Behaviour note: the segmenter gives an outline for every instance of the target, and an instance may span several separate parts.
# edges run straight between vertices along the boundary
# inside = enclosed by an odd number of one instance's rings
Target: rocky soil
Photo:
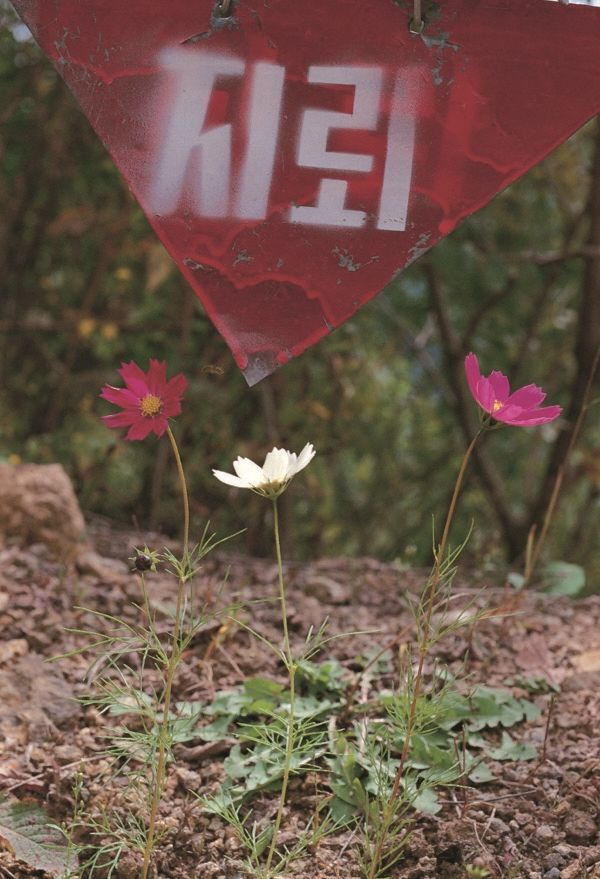
[[[456,585],[482,605],[504,608],[504,615],[481,622],[470,644],[460,632],[439,644],[438,659],[461,674],[466,660],[470,684],[509,685],[515,695],[532,699],[540,709],[539,717],[510,730],[516,740],[537,745],[539,760],[494,763],[495,781],[442,792],[443,810],[434,816],[417,815],[410,847],[392,879],[448,879],[462,877],[512,877],[516,879],[600,879],[600,595],[574,602],[530,593],[517,604],[510,590],[467,580]],[[81,646],[81,637],[69,630],[88,627],[95,619],[84,608],[136,620],[140,585],[127,560],[136,544],[163,545],[160,536],[123,531],[103,521],[89,524],[86,536],[70,489],[56,471],[60,486],[54,489],[46,471],[44,494],[30,478],[22,480],[16,501],[14,479],[0,493],[0,794],[38,801],[56,821],[68,821],[73,809],[73,781],[81,768],[87,809],[132,805],[105,751],[105,737],[117,721],[76,700],[90,692],[89,656],[78,654],[50,663],[49,659]],[[411,644],[412,630],[405,597],[420,591],[423,572],[402,570],[370,559],[328,559],[304,565],[288,564],[289,620],[294,640],[300,645],[309,627],[330,618],[330,634],[358,630],[371,633],[332,641],[327,650],[355,675],[357,654],[382,646],[405,629],[402,643]],[[223,776],[223,761],[232,743],[226,739],[208,746],[190,743],[178,747],[161,812],[162,839],[157,858],[157,875],[176,879],[237,879],[244,876],[239,843],[220,819],[202,813],[187,791],[214,791]],[[176,699],[212,699],[218,691],[235,686],[257,673],[285,681],[276,658],[241,627],[232,626],[220,639],[213,624],[191,643],[176,684]],[[278,603],[255,600],[277,596],[276,569],[272,562],[233,556],[209,556],[198,580],[197,594],[210,602],[238,601],[246,606],[254,627],[276,640],[278,631]],[[360,879],[351,831],[329,837],[291,870],[288,879]],[[149,576],[151,599],[164,626],[173,602],[173,579],[159,572]],[[293,783],[286,824],[290,827],[306,818],[315,784],[309,780]],[[0,835],[0,877],[43,876],[15,859]],[[124,854],[114,879],[135,879],[140,870],[134,851]],[[548,683],[533,695],[514,683],[532,678]],[[256,807],[268,816],[274,798],[266,796]]]

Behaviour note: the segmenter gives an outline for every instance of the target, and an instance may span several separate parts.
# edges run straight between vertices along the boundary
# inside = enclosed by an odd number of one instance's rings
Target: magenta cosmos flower
[[[546,396],[543,390],[534,384],[527,385],[511,393],[508,378],[500,371],[492,371],[488,377],[482,376],[479,367],[477,357],[470,352],[465,359],[465,368],[468,384],[472,395],[481,408],[497,421],[518,426],[530,426],[547,423],[558,417],[562,410],[560,406],[556,405],[539,408],[539,404],[543,402]]]
[[[124,411],[103,417],[103,421],[111,428],[129,427],[126,440],[142,440],[152,432],[161,437],[168,428],[168,418],[179,415],[181,411],[181,398],[187,387],[187,381],[181,373],[166,381],[166,362],[151,359],[147,374],[134,362],[123,363],[119,372],[127,387],[117,388],[105,384],[99,396],[121,407]]]

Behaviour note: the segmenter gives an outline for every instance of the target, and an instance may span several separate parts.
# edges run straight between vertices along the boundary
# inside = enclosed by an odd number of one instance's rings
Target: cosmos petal
[[[105,385],[100,393],[100,397],[123,408],[139,409],[139,398],[130,390],[126,388],[116,388],[112,386]]]
[[[510,396],[506,402],[520,407],[523,409],[530,409],[539,405],[545,399],[546,395],[543,390],[534,384],[530,384],[517,390]]]
[[[132,425],[126,436],[126,440],[142,440],[146,438],[152,430],[151,419],[142,418]]]
[[[168,423],[167,419],[163,413],[152,418],[144,419],[147,420],[150,426],[150,430],[152,431],[159,437],[163,436],[166,431],[168,427]]]
[[[301,451],[295,464],[294,475],[306,467],[314,457],[316,453],[312,444],[308,442]]]
[[[117,413],[103,416],[102,417],[103,422],[110,428],[128,427],[137,421],[136,413],[129,411],[125,411]]]
[[[508,420],[502,418],[498,419],[517,426],[533,426],[539,424],[544,424],[556,419],[562,413],[562,408],[557,405],[550,406],[531,410],[523,410],[521,414],[515,415]]]
[[[263,484],[266,480],[262,469],[254,462],[247,458],[238,457],[233,463],[233,468],[240,479],[251,486],[255,486]]]
[[[232,486],[244,488],[252,488],[252,485],[236,476],[225,472],[213,469],[213,475],[222,482]]]
[[[188,384],[185,377],[181,372],[172,378],[167,382],[164,394],[165,398],[169,398],[173,396],[181,397],[185,393]]]
[[[159,361],[154,359],[150,359],[148,372],[147,376],[148,386],[151,393],[164,400],[167,381],[166,380],[166,365],[165,361]]]
[[[501,371],[492,371],[488,379],[494,392],[495,400],[496,400],[502,403],[506,402],[510,392],[510,387],[508,379]]]
[[[120,374],[128,388],[139,397],[145,396],[149,391],[146,374],[141,369],[133,360],[129,363],[123,363],[119,371]]]
[[[465,359],[465,368],[468,384],[472,395],[477,401],[477,384],[481,375],[476,354],[470,352]]]
[[[164,402],[161,415],[164,417],[173,417],[181,414],[182,409],[180,400],[173,398],[174,399],[169,398]]]
[[[272,482],[280,482],[287,478],[290,465],[290,453],[285,450],[274,447],[272,451],[267,454],[262,469],[267,481]]]
[[[477,391],[475,397],[476,400],[486,412],[491,413],[495,399],[495,392],[489,379],[481,375],[477,383]]]
[[[497,421],[501,421],[505,423],[511,423],[522,416],[524,412],[529,412],[529,410],[524,410],[523,407],[513,405],[508,401],[504,406],[493,413],[494,419]]]

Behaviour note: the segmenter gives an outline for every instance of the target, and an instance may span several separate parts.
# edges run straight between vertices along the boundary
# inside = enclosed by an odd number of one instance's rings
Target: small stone
[[[573,852],[571,846],[562,843],[555,846],[553,850],[554,851],[560,854],[564,857],[570,856]]]
[[[554,867],[549,870],[543,874],[543,879],[560,879],[560,874],[561,876],[560,870],[556,867]]]
[[[59,764],[63,765],[75,763],[81,758],[81,750],[78,748],[69,744],[56,746],[53,751],[53,755]]]
[[[548,870],[554,868],[563,868],[565,859],[563,855],[556,851],[553,850],[544,857],[543,862],[544,868]]]
[[[581,864],[578,860],[573,863],[561,871],[560,875],[560,879],[583,879],[584,874],[582,868]]]
[[[590,846],[581,856],[586,866],[591,866],[600,867],[600,846]]]
[[[317,575],[312,577],[304,586],[305,594],[316,598],[323,603],[336,605],[347,604],[349,599],[348,590],[341,584],[332,578],[322,575]]]
[[[3,644],[0,644],[0,663],[11,663],[16,659],[25,655],[28,651],[28,643],[26,639],[22,638],[16,638],[5,641]]]
[[[423,879],[432,875],[432,871],[435,870],[437,863],[436,859],[428,856],[423,856],[419,861],[414,868],[411,869],[407,875],[407,879]]]
[[[554,831],[550,826],[546,824],[541,824],[537,829],[535,833],[536,838],[541,841],[547,842],[554,839],[555,835]]]
[[[592,816],[588,813],[580,810],[572,810],[567,816],[564,823],[564,830],[569,841],[578,844],[585,844],[590,842],[596,837],[597,829],[596,823]]]
[[[189,844],[191,849],[195,854],[199,854],[205,851],[205,840],[203,836],[198,834],[194,836]]]
[[[118,862],[117,875],[120,879],[136,879],[142,869],[143,859],[141,852],[135,851],[126,851],[120,858]]]
[[[499,835],[504,834],[509,834],[510,830],[509,826],[503,821],[499,818],[494,817],[489,823],[490,829]]]
[[[563,798],[557,805],[554,810],[554,812],[557,816],[561,816],[569,812],[571,807],[569,800]]]

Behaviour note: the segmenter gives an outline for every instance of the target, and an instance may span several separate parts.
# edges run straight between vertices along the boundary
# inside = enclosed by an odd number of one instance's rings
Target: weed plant
[[[129,427],[128,440],[144,439],[151,432],[168,437],[177,471],[182,500],[183,536],[181,556],[167,550],[137,549],[131,561],[140,581],[140,604],[133,605],[138,617],[136,623],[100,611],[86,610],[97,622],[97,629],[72,629],[87,642],[75,652],[93,653],[94,659],[88,677],[95,688],[82,702],[122,721],[109,735],[105,753],[111,758],[115,773],[127,779],[123,795],[133,804],[129,812],[105,809],[99,816],[86,815],[87,836],[94,851],[82,861],[88,874],[112,875],[125,851],[139,853],[141,879],[147,879],[160,835],[158,821],[168,762],[173,761],[173,746],[179,739],[182,725],[191,722],[173,702],[173,686],[183,655],[196,635],[225,611],[216,609],[196,594],[194,584],[204,558],[224,541],[211,532],[207,524],[198,542],[190,543],[190,513],[186,479],[177,443],[167,418],[180,413],[180,399],[187,383],[181,374],[167,382],[165,364],[152,360],[147,375],[134,363],[124,364],[120,371],[127,388],[104,387],[101,396],[125,408],[122,414],[104,416],[109,427]],[[157,571],[159,567],[176,580],[175,609],[169,614],[166,633],[151,604],[146,574]],[[83,821],[78,785],[73,826],[81,829]]]

